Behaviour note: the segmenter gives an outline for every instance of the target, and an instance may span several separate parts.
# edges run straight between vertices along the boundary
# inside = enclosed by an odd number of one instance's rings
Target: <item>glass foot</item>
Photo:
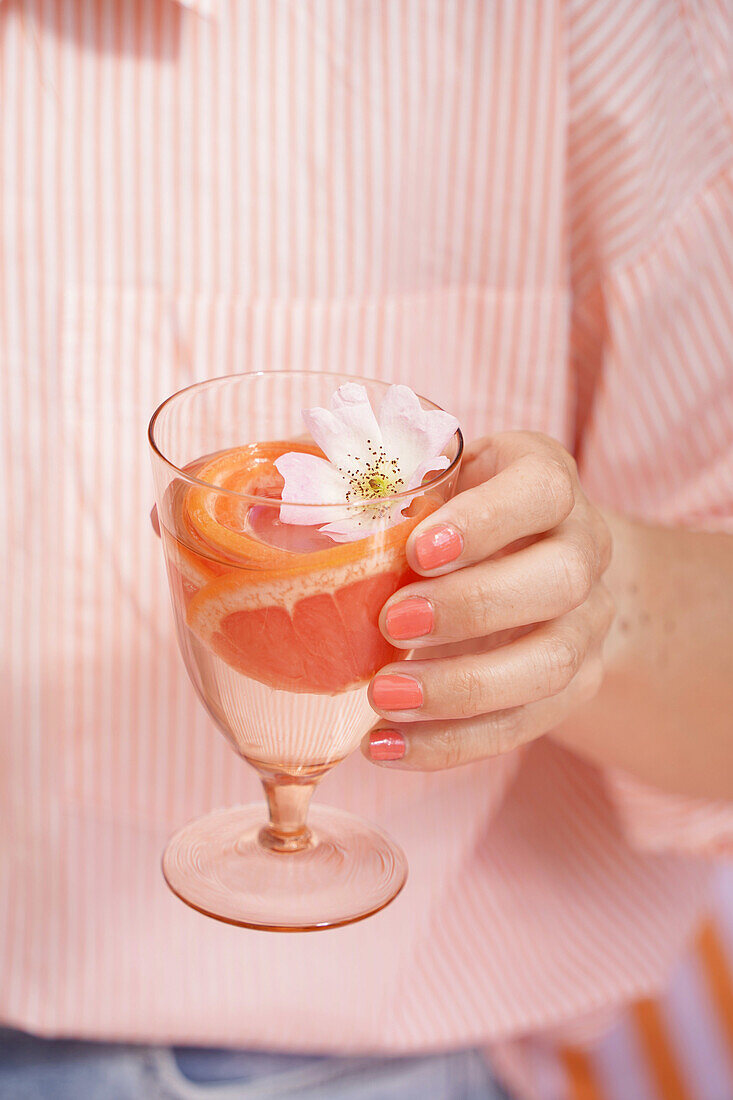
[[[326,806],[313,805],[308,812],[309,845],[300,851],[278,851],[261,844],[260,834],[266,824],[266,812],[262,803],[216,810],[187,824],[171,838],[163,857],[163,873],[172,891],[189,906],[208,916],[233,924],[270,931],[308,931],[338,926],[357,921],[378,912],[397,896],[407,879],[407,860],[401,849],[378,828],[349,813]]]

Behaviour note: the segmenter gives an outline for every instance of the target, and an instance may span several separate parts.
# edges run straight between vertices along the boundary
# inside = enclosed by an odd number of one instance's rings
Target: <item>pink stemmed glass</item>
[[[454,492],[462,451],[462,437],[457,431],[446,450],[449,466],[411,493],[399,523],[370,523],[368,537],[337,544],[316,525],[284,525],[279,518],[282,482],[273,463],[285,452],[318,450],[303,434],[301,409],[326,405],[335,389],[353,378],[317,372],[274,371],[222,377],[194,385],[171,396],[155,411],[149,426],[158,516],[180,649],[191,681],[210,716],[232,746],[260,774],[269,813],[259,804],[218,809],[187,824],[171,838],[162,860],[169,888],[191,907],[219,920],[259,929],[300,931],[348,924],[381,910],[398,894],[408,876],[405,854],[382,830],[344,811],[309,803],[320,778],[355,749],[376,718],[367,701],[367,684],[378,669],[397,655],[378,629],[378,615],[386,599],[412,578],[404,549],[411,530]],[[375,404],[388,388],[384,383],[359,379]],[[404,492],[379,502],[395,503]],[[422,408],[437,408],[421,397]]]

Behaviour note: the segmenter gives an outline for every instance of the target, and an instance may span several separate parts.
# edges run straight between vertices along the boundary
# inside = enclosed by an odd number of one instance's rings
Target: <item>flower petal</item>
[[[368,537],[373,533],[368,521],[360,522],[355,514],[350,517],[338,522],[330,523],[320,528],[321,532],[327,535],[336,542],[340,543],[360,540]]]
[[[338,507],[346,504],[346,483],[336,468],[324,459],[307,453],[289,452],[276,459],[274,465],[285,481],[280,512],[281,522],[299,525],[316,525],[343,519],[349,516],[349,507]]]
[[[377,518],[369,515],[368,509],[354,509],[349,517],[344,520],[327,524],[321,528],[321,532],[327,534],[336,542],[344,542],[355,541],[369,537],[402,521],[401,509],[394,504],[386,515],[382,515]],[[401,502],[401,507],[406,507],[406,502]]]
[[[442,453],[458,427],[458,420],[441,410],[423,409],[417,396],[409,387],[397,385],[389,388],[382,403],[378,420],[375,416],[365,387],[357,383],[346,383],[332,395],[330,409],[316,407],[303,411],[303,421],[329,461],[310,454],[290,453],[282,456],[274,463],[285,480],[279,516],[283,522],[304,525],[317,525],[336,542],[356,541],[399,523],[428,473],[445,470],[450,460]],[[393,503],[366,501],[361,507],[353,497],[367,491],[362,478],[385,477],[385,483],[406,486],[411,495]]]
[[[303,420],[318,445],[332,463],[344,470],[357,468],[366,462],[369,447],[368,440],[373,445],[381,445],[381,433],[365,387],[355,383],[347,383],[338,388],[331,399],[331,411],[317,407],[303,411]]]
[[[335,415],[355,434],[366,441],[381,442],[381,432],[366,389],[362,385],[355,383],[346,383],[337,389],[331,399],[331,408]]]
[[[450,464],[450,459],[444,455],[439,455],[432,459],[428,459],[420,464],[414,471],[406,487],[407,490],[418,488],[422,485],[423,480],[428,473],[435,473],[446,470]]]
[[[407,484],[413,485],[415,472],[422,463],[441,454],[458,428],[458,419],[440,410],[423,409],[417,396],[409,387],[402,385],[392,385],[387,391],[381,405],[378,418],[384,446],[389,455],[398,459],[403,477]]]

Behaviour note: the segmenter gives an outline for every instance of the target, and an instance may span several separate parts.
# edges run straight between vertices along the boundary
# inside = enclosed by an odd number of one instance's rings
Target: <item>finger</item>
[[[540,432],[514,430],[486,436],[465,445],[458,484],[461,490],[487,480],[503,469],[508,467],[527,454],[541,452],[555,459],[562,453],[565,462],[573,472],[577,473],[573,459],[557,440]]]
[[[567,688],[580,669],[589,651],[607,632],[613,617],[613,603],[601,584],[581,607],[557,619],[541,625],[508,644],[489,652],[423,660],[412,660],[385,666],[372,681],[369,688],[370,703],[377,713],[389,719],[403,722],[465,718],[518,706],[557,694]]]
[[[518,707],[460,720],[423,722],[412,725],[379,723],[362,741],[361,751],[368,760],[376,765],[417,771],[433,771],[452,768],[509,752],[535,739],[561,724],[576,707],[591,699],[600,688],[604,674],[599,649],[569,687],[555,696]]]
[[[503,557],[402,588],[385,604],[380,617],[380,627],[386,638],[398,648],[412,649],[480,637],[500,631],[556,618],[579,606],[586,600],[607,562],[605,544],[598,546],[583,526],[570,519],[556,534]]]
[[[153,505],[153,507],[150,513],[150,518],[151,524],[156,535],[160,538],[160,528],[157,505]]]
[[[488,480],[459,494],[415,528],[407,544],[408,561],[415,571],[425,575],[437,575],[486,559],[521,538],[546,532],[557,526],[568,517],[575,504],[575,485],[571,469],[559,459],[542,450],[526,454]]]

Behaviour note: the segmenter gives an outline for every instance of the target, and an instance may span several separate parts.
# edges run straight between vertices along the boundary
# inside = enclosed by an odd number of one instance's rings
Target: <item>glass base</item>
[[[372,915],[390,903],[402,889],[407,877],[407,862],[404,853],[385,833],[354,815],[327,806],[313,805],[308,812],[309,844],[300,851],[278,851],[261,844],[260,834],[267,822],[265,808],[262,803],[221,809],[188,823],[171,838],[163,857],[163,873],[170,888],[182,901],[207,916],[236,925],[270,931],[308,931],[344,925]]]

